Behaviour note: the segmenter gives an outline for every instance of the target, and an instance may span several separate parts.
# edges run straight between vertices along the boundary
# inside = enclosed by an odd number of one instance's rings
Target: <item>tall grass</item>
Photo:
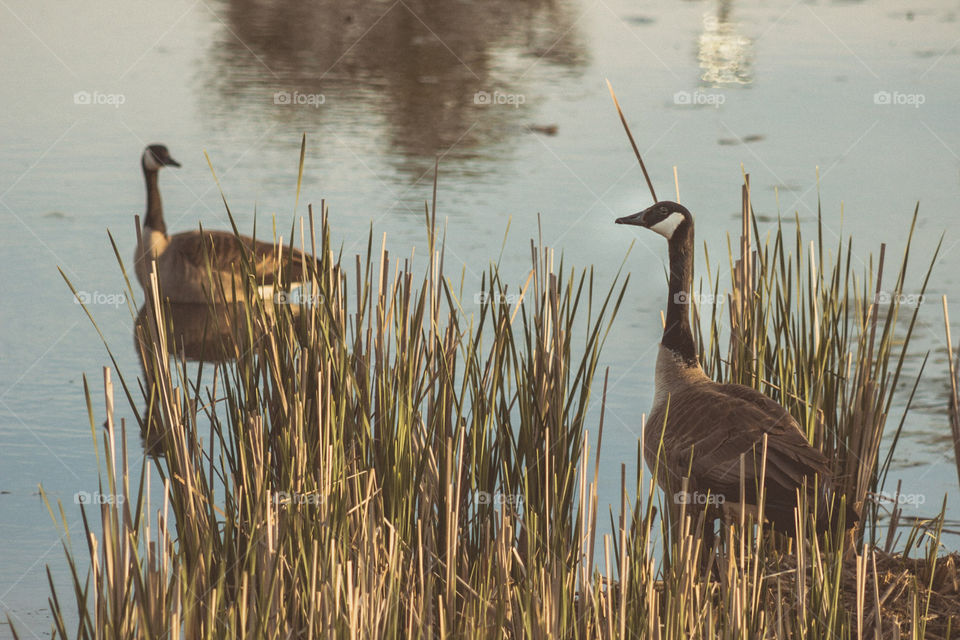
[[[504,282],[495,264],[488,267],[478,296],[447,276],[434,211],[427,210],[427,249],[422,272],[369,239],[365,253],[348,259],[333,250],[328,212],[323,206],[316,231],[312,211],[300,244],[319,258],[309,287],[311,304],[296,306],[260,297],[248,263],[245,305],[212,305],[190,326],[215,345],[212,383],[190,378],[185,362],[193,351],[179,310],[153,288],[139,317],[137,341],[144,365],[143,393],[123,383],[154,456],[137,468],[129,468],[124,424],[113,420],[114,386],[110,369],[104,369],[106,427],[102,432],[86,385],[91,433],[103,445],[102,492],[126,499],[84,509],[82,539],[64,545],[73,580],[67,596],[50,581],[55,638],[320,638],[856,637],[869,635],[950,633],[949,618],[933,587],[945,578],[938,533],[913,528],[906,544],[924,554],[908,573],[894,580],[884,570],[903,558],[869,543],[879,534],[877,509],[864,509],[867,540],[845,564],[838,535],[816,538],[805,522],[806,540],[786,555],[750,520],[726,524],[724,552],[702,548],[688,520],[672,539],[653,481],[620,473],[621,495],[606,535],[598,521],[599,451],[590,451],[591,431],[601,447],[604,413],[593,423],[587,408],[604,397],[596,375],[607,333],[624,298],[628,276],[598,286],[591,270],[575,271],[532,242],[530,275],[516,289]],[[739,268],[734,253],[730,328],[716,312],[698,320],[705,366],[714,377],[756,385],[782,402],[835,461],[847,496],[868,507],[867,492],[881,489],[891,455],[880,461],[881,440],[910,335],[895,337],[899,297],[878,309],[879,267],[855,276],[851,245],[840,241],[831,260],[821,234],[809,248],[798,227],[792,245],[781,225],[763,242],[755,223],[747,227]],[[163,504],[150,504],[152,482],[163,483]],[[906,255],[895,280],[897,291],[906,283]]]
[[[837,487],[851,505],[873,512],[863,520],[860,530],[876,534],[877,496],[884,486],[896,444],[904,425],[926,358],[905,402],[906,408],[892,435],[893,444],[881,459],[886,428],[921,305],[901,302],[923,300],[942,242],[938,243],[922,276],[912,285],[906,281],[918,211],[913,212],[901,261],[892,278],[884,273],[886,249],[882,244],[876,264],[871,254],[864,260],[854,251],[852,238],[837,237],[834,243],[824,239],[825,229],[822,212],[818,204],[816,240],[805,240],[798,218],[792,235],[780,223],[763,237],[755,222],[747,175],[742,190],[743,223],[737,251],[730,251],[731,292],[728,297],[729,345],[721,345],[721,319],[716,315],[723,305],[712,305],[710,318],[700,321],[700,351],[704,368],[714,379],[754,386],[783,404],[797,419],[813,444],[822,449],[832,463]],[[718,294],[716,275],[712,294]]]

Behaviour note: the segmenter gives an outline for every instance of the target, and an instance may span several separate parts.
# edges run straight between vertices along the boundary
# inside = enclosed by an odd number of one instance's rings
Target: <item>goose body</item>
[[[299,251],[285,249],[280,253],[276,245],[227,232],[200,230],[167,235],[158,183],[158,172],[165,166],[180,167],[164,145],[150,145],[144,151],[141,162],[147,189],[147,207],[144,225],[134,258],[136,276],[144,290],[148,290],[152,264],[155,259],[157,277],[162,296],[172,302],[187,303],[202,303],[214,299],[218,302],[232,302],[242,300],[245,289],[239,270],[245,254],[251,261],[262,293],[281,286],[280,277],[286,283],[298,283],[308,278],[307,261],[313,260]]]
[[[816,485],[821,492],[816,517],[817,530],[824,530],[830,525],[828,505],[837,498],[831,494],[832,479],[828,461],[820,450],[811,446],[794,417],[775,400],[752,388],[741,385],[716,383],[705,374],[698,361],[687,309],[691,289],[694,236],[692,214],[675,202],[659,202],[645,211],[616,220],[620,223],[647,227],[668,238],[670,258],[670,283],[665,328],[656,363],[654,402],[646,423],[644,458],[650,470],[656,469],[658,483],[674,501],[700,506],[708,504],[754,505],[760,481],[764,436],[767,441],[767,459],[764,479],[766,517],[779,532],[793,532],[797,493],[806,483],[809,491]],[[741,455],[745,462],[744,493],[741,497]],[[847,523],[851,525],[857,514],[848,508]],[[683,478],[688,478],[686,495],[680,493]]]

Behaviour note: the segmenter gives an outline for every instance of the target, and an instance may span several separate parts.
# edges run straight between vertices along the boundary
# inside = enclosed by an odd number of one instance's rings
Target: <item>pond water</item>
[[[207,151],[241,230],[250,232],[256,211],[260,227],[288,230],[294,213],[300,138],[307,133],[305,176],[298,214],[326,199],[336,237],[348,255],[363,248],[371,222],[397,255],[424,246],[423,205],[431,193],[434,159],[440,157],[439,211],[447,223],[447,265],[464,267],[468,286],[499,253],[508,221],[511,225],[501,263],[506,276],[521,284],[529,265],[529,240],[542,228],[543,242],[562,251],[568,264],[595,265],[600,282],[609,282],[635,240],[627,265],[634,277],[604,356],[611,382],[601,477],[603,501],[615,500],[621,463],[633,475],[641,415],[653,397],[653,355],[665,294],[665,245],[657,235],[615,226],[612,219],[648,206],[650,197],[603,83],[612,80],[662,199],[673,194],[672,166],[678,166],[681,199],[697,216],[698,243],[725,257],[728,235],[737,232],[741,165],[750,173],[761,229],[770,229],[779,210],[812,230],[819,196],[830,236],[852,234],[861,262],[888,242],[888,257],[900,255],[916,202],[921,212],[912,273],[916,284],[942,232],[947,234],[921,314],[911,367],[932,353],[893,473],[908,493],[926,497],[918,512],[931,513],[958,487],[946,414],[948,383],[940,295],[960,301],[960,253],[953,227],[960,208],[960,82],[960,6],[955,2],[835,2],[556,0],[309,2],[204,0],[164,3],[112,0],[84,3],[0,2],[0,99],[0,516],[0,606],[26,638],[48,632],[46,568],[68,590],[61,537],[37,491],[64,502],[73,535],[81,524],[73,494],[97,489],[97,466],[83,399],[82,374],[89,378],[99,412],[106,351],[56,268],[97,303],[92,310],[124,373],[138,373],[123,285],[107,234],[109,228],[128,262],[135,243],[133,215],[144,210],[138,157],[145,143],[164,142],[183,166],[161,174],[169,230],[230,227],[204,155]]]

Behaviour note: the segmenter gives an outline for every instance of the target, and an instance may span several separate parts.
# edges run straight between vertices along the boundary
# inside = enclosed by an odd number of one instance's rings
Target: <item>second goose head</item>
[[[141,160],[142,166],[145,172],[152,171],[157,171],[165,166],[181,167],[180,163],[173,159],[165,145],[159,144],[151,144],[145,148]]]
[[[673,239],[675,235],[680,236],[679,232],[693,230],[693,219],[691,213],[684,206],[672,201],[661,201],[648,208],[632,215],[618,218],[615,223],[639,226],[648,228],[663,236],[669,241]]]

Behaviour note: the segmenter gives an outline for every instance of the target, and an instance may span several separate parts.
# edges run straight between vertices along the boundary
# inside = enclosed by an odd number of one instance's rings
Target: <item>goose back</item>
[[[198,231],[181,233],[169,237],[145,228],[142,247],[138,247],[136,258],[136,272],[142,286],[147,288],[151,257],[155,257],[157,274],[162,296],[176,302],[199,303],[213,299],[219,302],[234,302],[244,300],[245,289],[241,274],[245,253],[257,278],[256,285],[262,287],[279,287],[289,283],[306,281],[310,276],[309,262],[316,264],[316,260],[297,250],[264,242],[222,231]]]
[[[648,418],[644,444],[644,456],[649,469],[657,469],[658,483],[673,496],[680,488],[682,478],[688,477],[688,492],[715,496],[716,502],[755,503],[761,476],[763,438],[767,435],[767,458],[764,479],[767,517],[782,531],[792,530],[798,490],[807,482],[808,490],[814,488],[816,476],[821,481],[820,489],[827,492],[830,473],[826,458],[819,450],[811,446],[793,416],[771,398],[751,388],[741,385],[716,383],[707,377],[698,365],[689,366],[662,345],[657,367],[657,391],[653,408]],[[744,475],[745,495],[740,496],[741,456],[744,455]]]

